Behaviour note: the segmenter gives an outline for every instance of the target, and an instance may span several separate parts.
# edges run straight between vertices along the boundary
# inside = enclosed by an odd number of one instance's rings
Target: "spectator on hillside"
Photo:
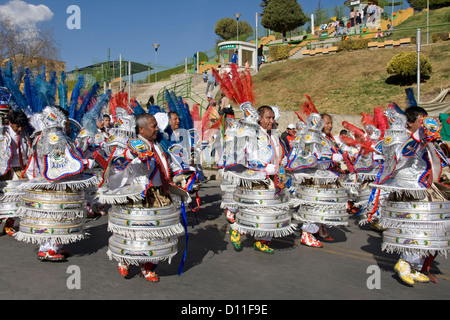
[[[379,27],[375,36],[375,38],[379,38],[378,37],[382,38],[383,36],[383,32],[382,32],[380,27]]]
[[[238,51],[236,50],[233,55],[231,61],[233,64],[237,64],[238,62]]]
[[[344,35],[344,23],[342,19],[339,19],[338,28],[339,28],[338,35]]]
[[[352,10],[350,13],[350,27],[353,27],[354,26],[355,12]]]
[[[153,95],[150,95],[150,96],[146,105],[147,107],[147,108],[153,105],[154,105],[154,99]]]
[[[208,95],[209,90],[210,91],[212,92],[214,89],[216,80],[212,70],[211,68],[208,72],[207,79],[206,95]],[[210,89],[211,87],[211,91]]]
[[[389,24],[387,26],[387,31],[385,33],[385,37],[387,37],[391,35],[392,35],[393,31],[393,27]]]
[[[294,124],[289,124],[286,129],[281,135],[281,139],[285,147],[286,153],[289,153],[292,147],[292,142],[295,138],[296,132],[296,128]]]

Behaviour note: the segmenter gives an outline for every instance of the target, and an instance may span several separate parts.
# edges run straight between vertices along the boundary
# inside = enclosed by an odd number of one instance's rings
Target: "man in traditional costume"
[[[293,217],[303,222],[302,229],[301,244],[318,249],[324,245],[313,235],[318,235],[325,241],[334,241],[324,226],[346,226],[348,222],[348,215],[346,211],[348,198],[345,190],[340,183],[341,174],[336,169],[342,157],[333,142],[326,136],[327,132],[322,131],[326,123],[330,132],[332,127],[331,116],[327,120],[318,113],[311,99],[307,96],[308,100],[302,104],[302,110],[298,114],[300,120],[297,126],[298,130],[288,157],[287,169],[293,177],[293,188],[300,204]]]
[[[233,191],[233,198],[231,202],[224,198],[222,205],[225,209],[228,221],[232,222],[230,229],[231,241],[236,251],[242,250],[240,234],[248,234],[255,237],[254,249],[269,254],[275,253],[270,246],[271,238],[285,236],[293,233],[296,225],[292,224],[292,216],[291,209],[293,205],[286,183],[285,169],[282,162],[284,155],[282,146],[275,125],[279,117],[278,107],[262,106],[256,110],[252,104],[254,99],[251,76],[248,70],[239,72],[237,66],[232,64],[231,69],[232,81],[226,72],[222,78],[215,70],[216,80],[220,85],[222,91],[230,100],[233,105],[239,105],[244,114],[243,118],[238,121],[230,119],[225,133],[222,154],[217,165],[221,169],[222,177],[222,188],[229,196]]]
[[[170,183],[170,166],[161,148],[156,141],[159,129],[158,124],[154,116],[148,113],[143,113],[136,117],[135,123],[137,137],[129,139],[127,147],[122,154],[116,154],[110,158],[108,166],[104,174],[104,183],[99,195],[100,202],[113,204],[109,213],[109,220],[108,229],[114,233],[109,240],[108,255],[111,259],[118,261],[119,272],[124,276],[128,275],[130,265],[138,265],[141,269],[140,275],[150,282],[160,281],[155,269],[159,262],[166,260],[170,261],[177,253],[178,239],[184,232],[177,203],[184,204],[179,199],[180,195],[187,196],[184,192]],[[131,125],[133,123],[132,118],[128,117]]]
[[[374,114],[362,113],[362,118],[361,122],[365,130],[363,130],[345,121],[342,124],[354,138],[344,135],[340,135],[341,141],[349,147],[359,149],[357,156],[353,159],[344,153],[344,158],[350,173],[348,178],[345,182],[346,188],[353,197],[353,200],[351,204],[352,208],[356,210],[360,219],[360,226],[370,222],[372,228],[377,231],[382,231],[378,222],[379,218],[378,214],[374,215],[367,215],[373,210],[373,188],[368,185],[375,180],[383,161],[382,153],[378,150],[384,137],[385,130],[388,128],[387,118],[383,113],[383,107],[374,108]]]
[[[24,88],[22,92],[16,82],[11,81],[13,72],[9,70],[5,79],[14,99],[17,109],[26,112],[30,120],[30,124],[34,131],[31,137],[33,139],[30,157],[24,175],[29,179],[20,184],[17,188],[23,192],[18,213],[21,218],[19,229],[14,235],[17,240],[39,244],[38,259],[50,261],[61,261],[67,259],[68,253],[61,248],[65,244],[75,242],[84,238],[83,224],[82,219],[85,212],[85,194],[82,190],[98,183],[96,177],[89,175],[85,175],[83,171],[93,166],[94,162],[84,158],[82,153],[75,145],[73,138],[75,132],[68,119],[69,109],[64,94],[60,94],[60,107],[56,107],[56,73],[52,74],[48,82],[46,78],[45,66],[36,78],[30,69],[25,69],[23,77]],[[86,107],[90,100],[90,96],[84,101]],[[71,106],[78,106],[78,99]]]
[[[2,105],[5,113],[5,126],[2,119],[0,125],[0,198],[2,202],[0,206],[0,221],[6,219],[2,234],[12,235],[16,232],[14,228],[15,218],[17,216],[17,210],[19,206],[19,200],[22,193],[16,187],[25,179],[24,174],[25,167],[28,162],[28,155],[31,148],[30,139],[27,132],[28,127],[28,119],[23,111],[9,111],[9,98],[10,94],[6,88],[1,88],[0,93],[0,105]]]
[[[416,282],[427,282],[431,279],[437,281],[429,272],[433,259],[439,254],[446,257],[449,249],[450,238],[448,234],[450,203],[447,197],[448,191],[439,182],[441,168],[449,164],[441,149],[433,143],[440,137],[441,124],[438,119],[426,116],[426,112],[416,113],[418,107],[410,107],[404,112],[394,105],[385,111],[390,127],[386,132],[381,148],[385,159],[373,187],[377,188],[377,198],[375,203],[380,205],[380,224],[384,228],[382,250],[401,253],[401,257],[394,268],[402,282],[407,285],[412,286]],[[378,194],[383,190],[390,193],[386,199],[382,199]],[[424,274],[427,270],[429,277]]]
[[[249,234],[255,237],[254,249],[271,254],[275,252],[270,246],[272,238],[285,236],[294,233],[295,225],[291,223],[292,219],[290,193],[285,186],[286,180],[284,168],[282,161],[284,154],[277,132],[274,128],[275,122],[275,113],[273,108],[269,106],[262,106],[256,111],[250,103],[245,103],[240,106],[244,113],[244,118],[227,129],[223,154],[223,174],[226,180],[236,187],[233,196],[233,202],[229,204],[227,209],[234,212],[235,216],[230,228],[231,242],[236,250],[241,250],[240,233]]]
[[[84,235],[82,218],[85,212],[85,196],[83,189],[90,187],[98,182],[95,176],[83,174],[83,171],[93,166],[94,162],[84,158],[82,153],[76,148],[75,144],[65,133],[67,118],[62,110],[56,107],[46,106],[42,112],[33,116],[32,125],[36,129],[34,137],[33,150],[26,172],[29,180],[20,185],[20,189],[26,191],[21,200],[20,214],[21,218],[19,231],[14,234],[17,240],[40,244],[38,259],[50,261],[62,261],[67,259],[68,253],[62,249],[64,244],[75,242],[83,239]]]

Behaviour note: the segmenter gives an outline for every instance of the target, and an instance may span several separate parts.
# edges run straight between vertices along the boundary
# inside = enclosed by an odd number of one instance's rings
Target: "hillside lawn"
[[[405,108],[405,88],[413,87],[417,99],[417,83],[400,83],[386,71],[388,63],[394,55],[403,51],[418,51],[415,43],[406,46],[391,48],[367,49],[353,51],[339,52],[335,54],[302,58],[293,60],[287,60],[264,66],[253,78],[254,89],[256,96],[255,105],[276,105],[282,110],[299,110],[302,103],[306,100],[304,95],[309,95],[312,99],[319,112],[324,112],[336,114],[358,115],[362,112],[373,112],[373,108],[379,106],[387,106],[388,102],[395,101],[400,107]],[[450,40],[433,43],[431,34],[436,31],[430,28],[429,39],[429,45],[426,44],[426,28],[422,28],[422,39],[421,54],[429,58],[433,69],[429,79],[422,79],[420,87],[420,101],[429,101],[436,97],[442,89],[450,88]],[[426,13],[419,13],[403,23],[400,27],[407,28],[426,25]],[[450,16],[450,7],[433,11],[434,15],[438,14],[446,17]],[[402,31],[405,36],[415,36],[416,31],[413,29],[408,32]],[[445,31],[450,33],[450,25],[439,28],[439,32]],[[430,19],[430,24],[442,22],[442,19]]]

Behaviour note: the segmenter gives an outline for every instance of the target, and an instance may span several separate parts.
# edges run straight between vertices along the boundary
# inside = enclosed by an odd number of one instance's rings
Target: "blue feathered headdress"
[[[3,86],[7,88],[11,95],[10,104],[11,109],[16,110],[21,110],[30,115],[31,111],[29,110],[27,101],[24,95],[20,89],[20,86],[17,81],[18,75],[14,75],[12,71],[12,65],[11,61],[10,61],[6,70],[3,71],[1,75],[1,81],[3,84]],[[22,74],[24,73],[19,73]]]
[[[406,95],[406,108],[408,108],[414,106],[418,106],[418,104],[415,97],[413,88],[410,87],[405,89]]]
[[[97,131],[97,124],[96,126],[97,121],[101,114],[102,109],[107,107],[110,101],[111,97],[111,90],[107,90],[105,93],[100,96],[98,100],[91,109],[84,114],[82,118],[81,123],[84,129],[89,132],[94,133]]]
[[[67,111],[69,110],[67,98],[67,85],[65,82],[67,77],[64,71],[62,71],[61,74],[60,78],[60,82],[58,86],[58,92],[59,102],[60,108]]]
[[[83,76],[79,76],[76,84],[72,92],[70,100],[69,111],[69,119],[75,119],[75,115],[77,111],[78,107],[78,101],[83,88],[84,88],[85,83],[85,79]]]

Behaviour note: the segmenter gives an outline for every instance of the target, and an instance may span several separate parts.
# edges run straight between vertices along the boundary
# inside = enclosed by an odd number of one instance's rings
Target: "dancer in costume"
[[[5,124],[3,127],[3,118],[0,124],[0,197],[1,201],[0,210],[0,221],[6,219],[2,234],[12,235],[16,232],[14,228],[15,219],[18,215],[17,210],[19,206],[19,202],[22,192],[17,190],[17,186],[22,183],[25,179],[23,175],[28,159],[28,154],[31,146],[29,137],[27,133],[28,119],[23,111],[9,111],[5,120]],[[10,96],[9,91],[4,87],[0,89],[0,104],[8,108]]]
[[[141,275],[147,280],[153,282],[160,281],[155,269],[160,261],[170,260],[178,253],[178,238],[183,234],[184,230],[180,220],[180,213],[176,203],[185,203],[176,198],[181,196],[188,197],[187,193],[171,184],[169,180],[169,174],[170,166],[161,148],[156,141],[159,130],[156,118],[147,112],[136,117],[135,122],[132,115],[125,116],[127,121],[122,123],[134,124],[137,137],[129,139],[126,150],[121,154],[115,153],[109,160],[108,166],[104,173],[103,187],[100,191],[99,202],[112,204],[109,214],[108,230],[114,232],[109,240],[108,253],[109,258],[118,261],[119,272],[124,276],[128,275],[129,265],[138,265],[141,269]]]
[[[67,259],[68,253],[62,249],[64,244],[78,241],[84,238],[82,220],[85,210],[85,197],[83,189],[98,183],[97,179],[90,175],[85,175],[83,171],[91,167],[94,163],[84,158],[82,153],[76,148],[74,141],[70,138],[71,133],[66,131],[68,120],[66,113],[61,109],[55,106],[55,86],[56,74],[52,75],[50,82],[46,80],[44,67],[41,73],[35,78],[29,69],[25,70],[24,83],[24,95],[30,104],[21,107],[31,112],[31,118],[30,122],[34,129],[33,138],[33,150],[26,170],[26,174],[29,180],[21,184],[18,188],[26,192],[21,199],[21,206],[18,211],[21,218],[19,229],[14,235],[17,240],[39,244],[38,259],[52,261],[61,261]]]
[[[332,126],[331,117],[325,119],[318,112],[309,96],[307,96],[307,101],[303,103],[301,112],[296,112],[300,120],[297,125],[298,131],[289,154],[287,167],[289,174],[293,176],[293,185],[296,196],[299,200],[300,204],[293,217],[303,222],[302,229],[301,244],[311,247],[323,247],[322,243],[313,235],[318,235],[325,241],[333,241],[324,226],[346,226],[348,222],[348,215],[346,211],[348,198],[347,194],[339,180],[341,174],[337,169],[342,157],[333,141],[327,138],[326,133],[322,131],[326,122]]]
[[[232,82],[227,74],[222,78],[215,70],[214,73],[222,91],[235,105],[239,105],[244,114],[243,118],[238,121],[229,118],[230,124],[225,133],[224,144],[221,158],[218,164],[223,170],[224,185],[229,184],[236,186],[233,195],[233,202],[227,205],[227,210],[234,213],[234,222],[230,227],[231,242],[236,250],[242,250],[242,245],[240,239],[240,234],[247,234],[255,237],[254,249],[271,254],[275,251],[269,246],[273,237],[282,237],[293,233],[296,226],[291,223],[292,218],[290,193],[285,186],[285,170],[282,162],[284,155],[283,151],[275,124],[279,116],[278,107],[262,106],[256,110],[252,104],[254,98],[250,73],[246,70],[239,73],[236,65],[231,65]]]
[[[240,106],[244,113],[244,118],[234,127],[230,127],[227,131],[224,149],[224,154],[225,161],[223,165],[224,170],[223,174],[227,181],[236,186],[233,196],[233,201],[228,207],[230,211],[234,209],[235,217],[230,229],[231,240],[236,251],[241,249],[240,233],[248,234],[255,237],[254,248],[259,251],[270,254],[274,252],[270,245],[272,238],[286,236],[293,233],[296,226],[291,222],[292,218],[291,208],[293,204],[288,190],[285,186],[285,170],[282,164],[283,151],[277,131],[273,128],[275,121],[275,114],[273,107],[263,106],[256,110],[248,102]]]
[[[344,159],[350,171],[349,177],[344,184],[354,198],[354,202],[351,203],[352,207],[356,209],[360,218],[360,226],[369,223],[374,230],[381,231],[378,221],[379,215],[366,215],[373,210],[373,188],[368,186],[372,182],[374,182],[379,171],[383,161],[383,157],[381,153],[378,149],[384,137],[385,131],[388,127],[387,117],[383,113],[383,107],[374,108],[374,114],[362,113],[362,118],[361,122],[364,127],[365,131],[345,121],[341,124],[354,136],[354,139],[344,135],[340,135],[341,142],[351,147],[360,149],[354,161],[344,153]],[[385,192],[382,196],[386,195]]]
[[[446,257],[449,250],[450,237],[448,233],[450,204],[442,187],[438,182],[443,164],[449,166],[448,160],[434,143],[440,136],[441,125],[438,119],[426,116],[426,111],[418,107],[408,107],[404,113],[397,105],[392,104],[385,112],[390,126],[385,135],[381,148],[385,159],[373,187],[377,188],[375,206],[371,213],[376,212],[378,203],[381,212],[380,223],[384,229],[382,249],[388,252],[397,252],[402,255],[394,268],[402,282],[410,286],[417,282],[428,282],[430,278],[435,282],[436,280],[429,272],[432,261],[439,254]],[[378,199],[382,190],[390,193],[386,199]],[[429,277],[424,274],[427,270]]]
[[[107,90],[104,94],[101,95],[96,103],[81,117],[80,130],[76,137],[75,141],[77,146],[83,153],[84,157],[95,161],[97,165],[85,172],[95,175],[101,180],[102,171],[106,168],[108,156],[105,150],[105,144],[110,135],[106,136],[97,128],[97,124],[101,118],[101,111],[108,106],[111,96],[111,91]],[[98,191],[98,186],[93,186],[87,190],[85,190],[87,198],[87,218],[97,218],[106,214],[107,209],[104,205],[99,203],[96,199],[96,195]]]

